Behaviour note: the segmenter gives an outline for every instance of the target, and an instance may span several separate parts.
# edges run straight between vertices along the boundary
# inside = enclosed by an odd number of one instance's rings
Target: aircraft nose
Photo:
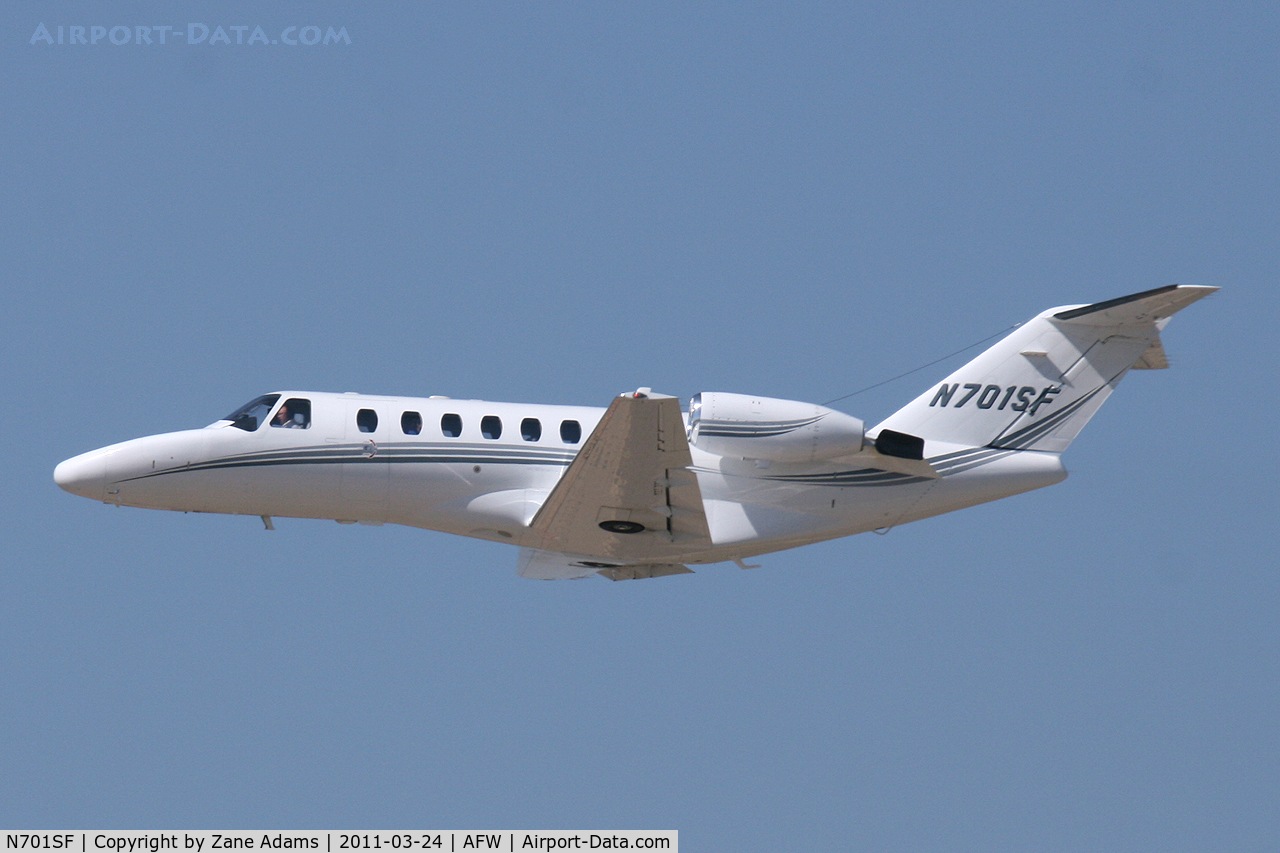
[[[54,471],[54,482],[63,489],[73,494],[101,500],[105,498],[106,474],[105,456],[99,451],[94,451],[65,460],[58,464]]]

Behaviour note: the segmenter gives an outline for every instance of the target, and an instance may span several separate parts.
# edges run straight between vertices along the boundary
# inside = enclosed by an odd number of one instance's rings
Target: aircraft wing
[[[546,580],[583,578],[597,573],[615,581],[656,577],[693,572],[688,567],[677,563],[619,563],[603,558],[596,558],[524,548],[521,553],[517,571],[521,577]]]
[[[538,550],[608,559],[601,562],[669,567],[679,564],[678,555],[710,546],[710,536],[696,475],[688,469],[692,461],[678,399],[642,390],[616,398],[529,525],[538,537]]]

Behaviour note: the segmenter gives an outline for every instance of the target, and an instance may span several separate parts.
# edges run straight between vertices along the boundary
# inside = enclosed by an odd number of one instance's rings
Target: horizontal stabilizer
[[[1055,320],[1090,326],[1124,326],[1146,322],[1153,322],[1170,317],[1180,310],[1220,289],[1212,286],[1188,286],[1171,285],[1105,301],[1059,311],[1052,316]]]

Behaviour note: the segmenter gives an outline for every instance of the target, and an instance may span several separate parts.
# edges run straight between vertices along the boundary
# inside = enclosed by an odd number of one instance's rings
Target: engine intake
[[[719,455],[786,463],[809,463],[858,453],[864,447],[864,423],[857,418],[819,405],[795,401],[722,392],[702,392],[691,399],[689,413],[689,441],[699,449]]]

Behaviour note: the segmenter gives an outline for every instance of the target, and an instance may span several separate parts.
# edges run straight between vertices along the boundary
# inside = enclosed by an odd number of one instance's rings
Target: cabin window
[[[420,413],[413,411],[407,411],[402,414],[401,421],[402,432],[407,435],[420,435],[423,421]]]
[[[457,414],[449,413],[443,415],[441,419],[441,430],[444,435],[448,437],[457,437],[461,435],[462,429],[462,422],[461,417]]]
[[[500,438],[502,431],[502,425],[499,417],[490,415],[482,418],[481,425],[481,432],[483,437],[487,439],[494,440]]]
[[[560,426],[560,434],[563,442],[569,444],[577,444],[581,438],[581,427],[578,421],[574,420],[563,420]]]
[[[359,431],[366,433],[371,433],[376,431],[378,423],[378,417],[376,412],[371,409],[360,409],[357,414],[356,420]]]
[[[535,418],[526,418],[521,421],[521,434],[524,440],[533,442],[539,440],[541,435],[541,425],[539,420]]]
[[[255,431],[261,424],[280,397],[277,393],[262,396],[246,404],[227,416],[223,420],[232,421],[231,426],[250,432]]]
[[[311,400],[296,398],[290,398],[282,404],[271,421],[271,426],[275,428],[282,428],[305,429],[309,428],[311,421]]]

